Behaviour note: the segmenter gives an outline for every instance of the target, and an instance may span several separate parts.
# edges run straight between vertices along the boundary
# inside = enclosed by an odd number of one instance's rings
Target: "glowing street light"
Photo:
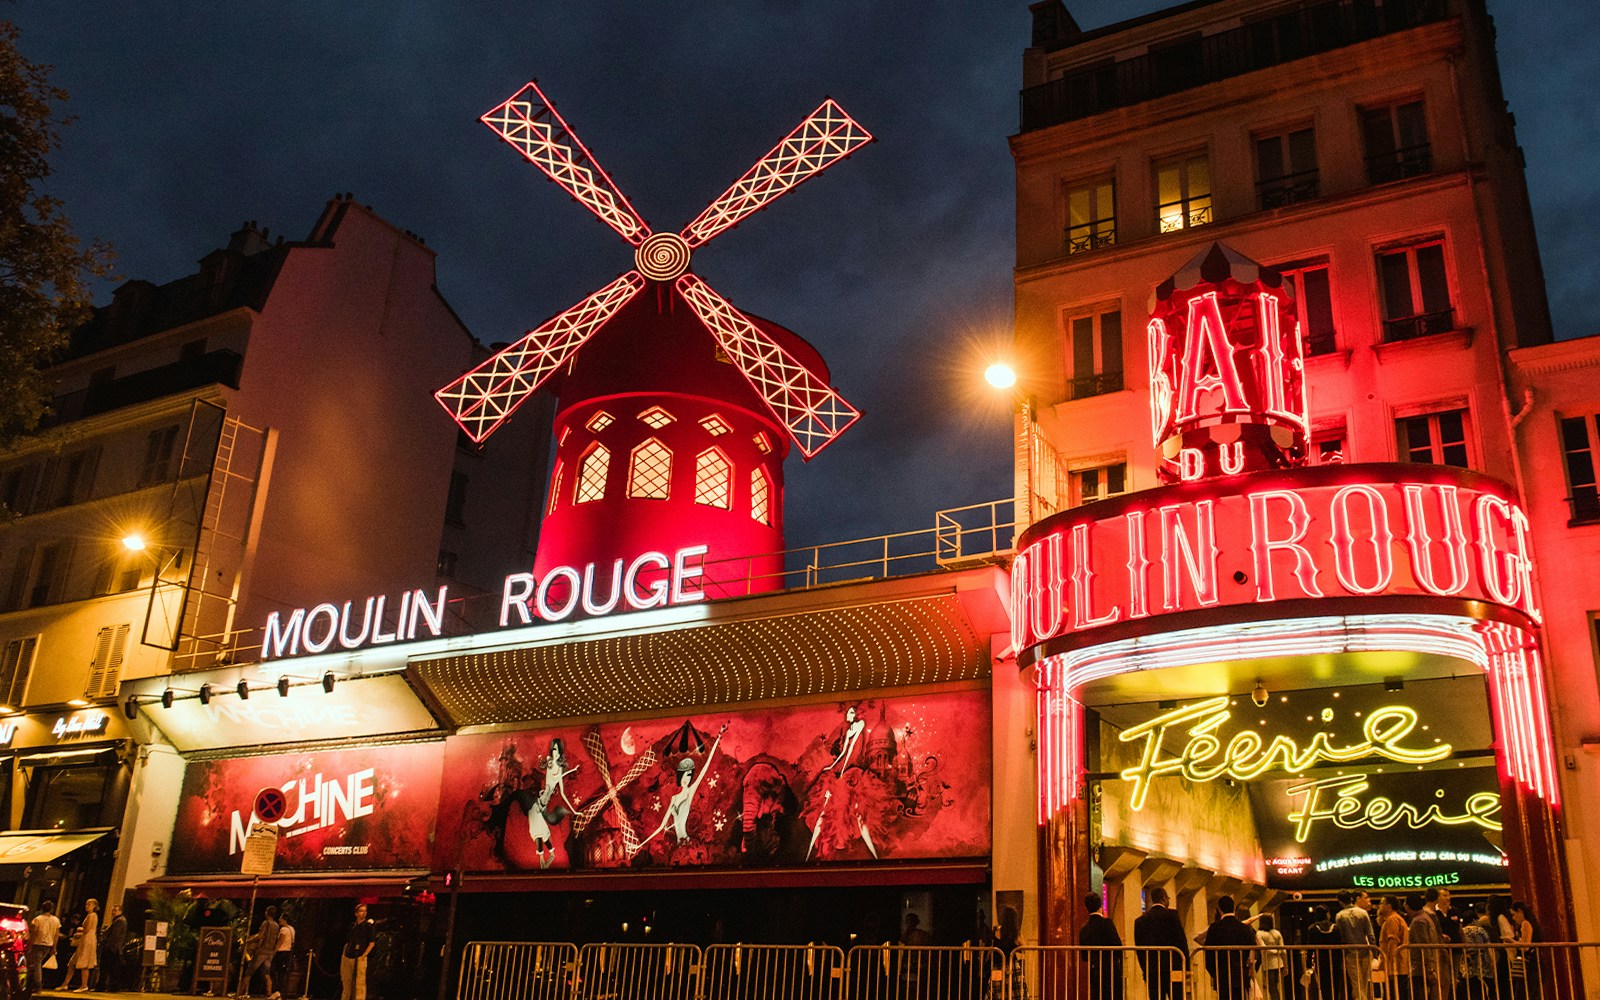
[[[997,361],[987,367],[984,374],[986,381],[992,386],[998,389],[1010,389],[1016,385],[1017,377],[1015,370],[1007,362]]]
[[[135,552],[147,549],[147,541],[141,533],[135,532],[129,534],[122,539],[122,544],[127,550]]]

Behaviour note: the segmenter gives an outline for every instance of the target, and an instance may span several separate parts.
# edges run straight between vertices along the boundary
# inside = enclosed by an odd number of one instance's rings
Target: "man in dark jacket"
[[[1141,949],[1137,955],[1146,985],[1148,1000],[1170,1000],[1182,997],[1182,981],[1174,983],[1172,973],[1177,970],[1181,975],[1188,944],[1181,918],[1170,906],[1168,892],[1160,886],[1148,890],[1148,905],[1144,913],[1135,920],[1133,926],[1134,944]],[[1175,949],[1170,951],[1153,949]]]
[[[1091,1000],[1123,1000],[1122,956],[1120,951],[1103,951],[1091,951],[1088,956],[1089,994]],[[1091,893],[1083,898],[1088,917],[1080,932],[1079,939],[1081,947],[1102,949],[1120,949],[1122,942],[1116,926],[1102,911],[1103,902],[1100,895]]]
[[[125,982],[123,952],[127,939],[127,920],[120,905],[114,903],[110,908],[110,919],[101,933],[99,948],[99,958],[101,969],[101,989],[113,992],[122,990]]]
[[[1242,950],[1257,947],[1255,931],[1236,917],[1234,899],[1223,895],[1218,901],[1219,917],[1207,929],[1205,939],[1205,963],[1213,982],[1217,1000],[1247,1000],[1253,970],[1253,951]]]

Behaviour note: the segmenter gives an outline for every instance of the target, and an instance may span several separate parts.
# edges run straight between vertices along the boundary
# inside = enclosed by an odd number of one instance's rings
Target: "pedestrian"
[[[127,939],[127,920],[120,904],[114,904],[110,906],[109,919],[101,935],[101,984],[106,990],[114,992],[122,989],[125,977],[124,972],[123,952]]]
[[[1285,1000],[1284,982],[1288,964],[1283,935],[1275,926],[1273,914],[1262,914],[1257,922],[1256,939],[1262,949],[1260,966],[1262,993],[1266,1000]]]
[[[1405,948],[1409,941],[1409,932],[1407,922],[1402,912],[1403,904],[1399,898],[1393,895],[1384,897],[1379,906],[1379,940],[1380,964],[1386,989],[1385,1000],[1400,1000],[1408,990],[1410,978],[1410,954]]]
[[[55,903],[49,899],[41,902],[39,914],[30,921],[28,941],[27,963],[29,992],[35,994],[41,990],[43,970],[47,968],[53,969],[57,967],[55,956],[60,934],[60,919],[54,915]]]
[[[1247,1000],[1253,970],[1252,953],[1257,944],[1254,930],[1237,918],[1233,898],[1225,895],[1218,899],[1219,916],[1204,932],[1205,965],[1212,979],[1217,1000]]]
[[[1144,913],[1134,920],[1133,933],[1137,957],[1145,982],[1148,1000],[1171,1000],[1182,996],[1182,982],[1173,983],[1173,973],[1182,971],[1187,950],[1187,937],[1180,916],[1169,906],[1169,896],[1165,888],[1158,886],[1150,889],[1147,894],[1148,904]]]
[[[1318,905],[1312,909],[1312,922],[1306,931],[1306,943],[1310,951],[1306,972],[1301,975],[1308,995],[1327,1000],[1346,1000],[1346,986],[1342,964],[1337,947],[1341,941],[1340,932],[1326,906]]]
[[[1103,901],[1100,894],[1090,893],[1083,898],[1088,916],[1079,933],[1079,945],[1093,950],[1088,952],[1087,962],[1090,1000],[1123,1000],[1123,977],[1120,934],[1115,925],[1103,912]]]
[[[354,922],[349,932],[341,957],[342,1000],[365,1000],[367,967],[368,958],[375,944],[375,925],[368,917],[367,905],[358,902],[354,911]]]
[[[86,910],[84,918],[72,935],[73,951],[63,989],[70,988],[74,973],[81,975],[81,985],[72,992],[89,992],[91,974],[98,967],[98,940],[99,922],[97,910],[97,900],[90,898],[85,903]]]
[[[276,988],[270,993],[269,1000],[281,1000],[281,990],[289,986],[296,935],[295,929],[286,915],[280,915],[278,934],[272,961],[272,980]]]
[[[264,974],[266,990],[264,995],[271,996],[274,992],[271,966],[279,933],[277,906],[269,905],[265,911],[264,916],[255,933],[248,938],[244,945],[249,960],[239,980],[237,997],[248,998],[251,994],[255,974],[260,971]]]
[[[1013,954],[1021,944],[1020,917],[1016,908],[1008,905],[1002,908],[996,938],[996,947],[1001,951],[1007,988],[1005,995],[1012,1000],[1028,1000],[1030,993],[1024,963],[1013,959]]]
[[[1496,977],[1496,956],[1487,908],[1482,901],[1472,906],[1470,911],[1473,918],[1463,924],[1464,967],[1468,1000],[1489,1000]]]
[[[1347,946],[1342,952],[1347,995],[1351,1000],[1370,1000],[1370,974],[1373,955],[1369,949],[1377,944],[1377,940],[1368,911],[1371,905],[1369,894],[1365,891],[1342,890],[1338,898],[1343,908],[1335,915],[1334,921],[1340,933],[1340,944]]]
[[[1520,947],[1511,952],[1511,995],[1519,1000],[1538,998],[1541,992],[1538,949],[1529,947]],[[1511,921],[1516,929],[1515,943],[1522,946],[1533,945],[1541,939],[1538,928],[1531,916],[1527,904],[1521,901],[1512,902],[1510,911]]]
[[[1445,995],[1441,961],[1444,941],[1436,915],[1437,888],[1431,888],[1420,899],[1413,893],[1412,908],[1417,911],[1410,923],[1410,943],[1414,949],[1411,969],[1412,981],[1412,1000],[1443,1000]]]

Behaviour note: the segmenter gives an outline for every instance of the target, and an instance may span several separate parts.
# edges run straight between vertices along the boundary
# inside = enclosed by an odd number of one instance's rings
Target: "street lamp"
[[[142,533],[134,532],[123,537],[121,541],[124,548],[131,552],[135,552],[144,551],[147,547],[147,542]]]
[[[994,389],[1010,391],[1021,413],[1021,434],[1025,436],[1023,440],[1014,442],[1014,463],[1018,451],[1026,450],[1023,459],[1024,480],[1022,484],[1024,496],[1015,508],[1016,531],[1018,535],[1036,520],[1035,484],[1037,468],[1037,435],[1036,417],[1032,398],[1018,387],[1018,373],[1008,361],[999,360],[992,363],[985,369],[984,378]]]
[[[998,389],[1010,389],[1016,385],[1017,377],[1015,370],[1009,363],[1002,361],[996,361],[987,367],[984,374],[986,381],[992,386]]]

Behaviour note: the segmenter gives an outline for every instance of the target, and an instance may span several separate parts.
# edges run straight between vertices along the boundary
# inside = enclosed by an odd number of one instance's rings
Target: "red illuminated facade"
[[[1191,7],[1084,31],[1059,2],[1035,3],[1035,43],[1024,58],[1023,131],[1012,139],[1018,186],[1017,353],[1030,372],[1017,473],[1040,520],[1021,536],[1013,577],[1013,645],[1038,694],[1039,859],[1040,939],[1067,940],[1082,891],[1102,888],[1125,937],[1147,887],[1166,887],[1193,932],[1208,923],[1214,898],[1227,893],[1263,910],[1283,905],[1290,891],[1454,883],[1458,894],[1507,892],[1530,901],[1548,938],[1584,934],[1590,904],[1567,879],[1584,792],[1562,701],[1593,701],[1593,652],[1573,660],[1565,633],[1587,627],[1584,586],[1551,588],[1572,539],[1549,530],[1552,491],[1530,489],[1530,461],[1552,430],[1529,423],[1544,392],[1592,405],[1552,382],[1525,395],[1510,359],[1554,350],[1512,127],[1503,107],[1486,13],[1474,0],[1399,8],[1355,3],[1316,13],[1240,1]]]

